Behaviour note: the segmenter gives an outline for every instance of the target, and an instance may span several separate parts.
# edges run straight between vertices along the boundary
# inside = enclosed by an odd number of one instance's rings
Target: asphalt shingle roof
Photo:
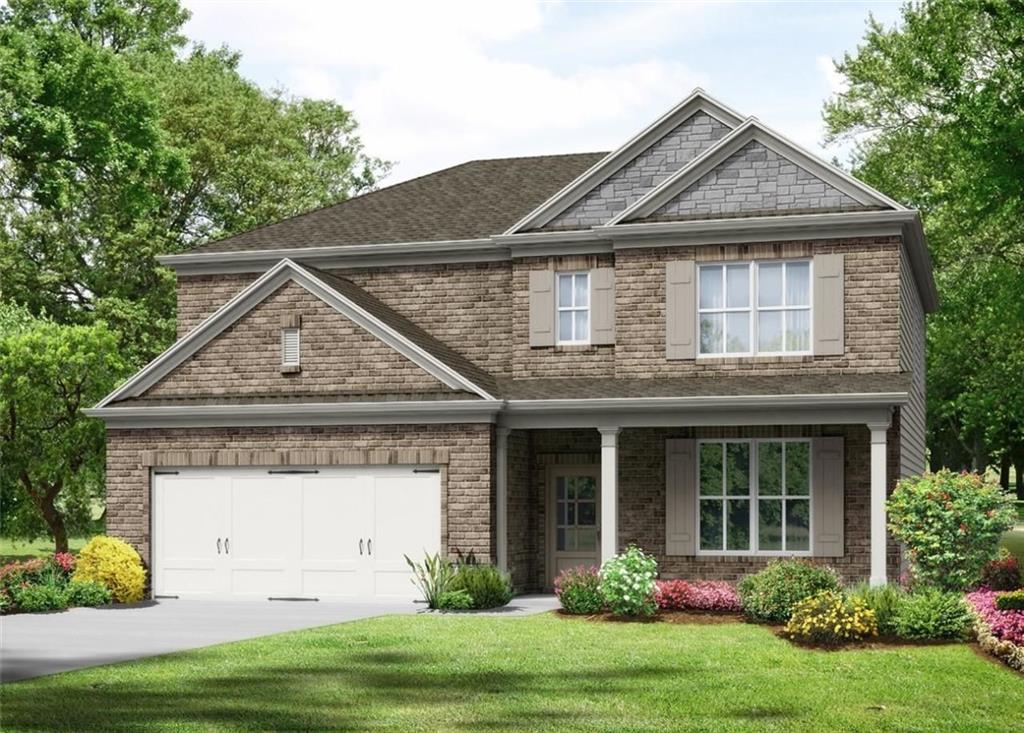
[[[208,243],[191,251],[197,253],[227,252],[368,244],[456,240],[482,238],[503,232],[606,155],[602,153],[573,154],[480,160],[472,161],[390,186],[252,230]]]

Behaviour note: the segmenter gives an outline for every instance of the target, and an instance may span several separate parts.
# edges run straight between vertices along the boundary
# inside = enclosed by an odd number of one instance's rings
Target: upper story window
[[[590,276],[588,272],[574,272],[572,273],[557,273],[556,278],[557,299],[556,303],[557,329],[557,344],[588,344],[590,340]]]
[[[698,317],[700,355],[726,356],[796,354],[808,354],[811,349],[811,284],[810,261],[803,260],[705,265],[699,267]]]

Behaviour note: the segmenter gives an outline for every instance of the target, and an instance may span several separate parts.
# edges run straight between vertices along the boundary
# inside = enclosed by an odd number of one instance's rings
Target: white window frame
[[[301,329],[297,327],[281,328],[281,367],[296,367],[300,366],[301,360]],[[286,341],[290,333],[295,333],[296,357],[294,361],[288,361],[286,357],[287,352]]]
[[[555,272],[555,332],[557,345],[589,345],[592,326],[592,304],[591,279],[589,271],[577,271]],[[565,340],[561,339],[560,323],[560,313],[569,312],[574,314],[578,312],[587,312],[587,333],[582,335],[576,333],[576,319],[573,315],[573,339]],[[576,297],[575,278],[581,276],[586,279],[587,305],[576,305]],[[571,296],[571,305],[567,306],[560,305],[560,285],[563,278],[572,278]]]
[[[807,356],[813,354],[814,333],[813,302],[813,260],[809,258],[788,258],[784,259],[737,261],[721,261],[702,263],[698,265],[696,292],[696,326],[698,359],[708,358],[713,359],[744,357]],[[808,349],[796,351],[759,351],[758,316],[760,312],[784,312],[788,311],[806,311],[808,315]],[[785,299],[788,264],[808,263],[808,304],[804,306],[781,305],[777,306],[758,306],[759,266],[783,264],[782,294]],[[748,350],[744,352],[701,352],[701,315],[723,313],[723,327],[728,313],[747,313],[749,317]],[[746,264],[748,268],[749,305],[745,307],[726,307],[726,267]],[[712,267],[722,267],[723,306],[719,308],[700,308],[700,269]],[[785,315],[783,315],[783,344],[785,344]]]
[[[721,438],[721,439],[698,439],[695,465],[695,476],[696,497],[695,520],[696,556],[755,556],[778,557],[812,557],[814,542],[814,467],[813,444],[811,438],[761,438],[757,439]],[[701,548],[700,499],[719,500],[723,503],[731,498],[726,494],[702,496],[700,492],[700,451],[703,444],[725,445],[729,443],[747,443],[750,457],[749,474],[750,487],[748,493],[734,498],[740,500],[749,500],[751,504],[749,533],[750,550],[705,550]],[[786,499],[806,499],[808,503],[808,550],[760,550],[758,529],[760,505],[758,462],[758,445],[764,443],[805,443],[808,447],[808,493],[804,495],[790,495],[784,482],[781,495],[766,495],[764,499],[778,499],[783,501],[782,535],[785,544]],[[723,523],[723,545],[726,538],[727,523]],[[723,483],[728,480],[723,466]],[[785,481],[785,461],[783,461],[783,481]]]

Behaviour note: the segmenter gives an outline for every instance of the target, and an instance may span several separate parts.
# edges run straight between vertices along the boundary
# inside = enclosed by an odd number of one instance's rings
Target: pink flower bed
[[[996,606],[997,592],[986,590],[979,590],[966,595],[967,600],[988,627],[992,635],[1000,639],[1018,645],[1024,645],[1024,610],[999,610]]]
[[[722,581],[702,581],[660,580],[656,582],[655,596],[660,610],[691,610],[737,612],[743,609],[738,595],[732,584]]]

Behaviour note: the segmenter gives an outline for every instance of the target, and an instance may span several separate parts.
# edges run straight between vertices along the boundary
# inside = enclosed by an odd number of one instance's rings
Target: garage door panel
[[[179,563],[188,560],[212,564],[216,555],[215,538],[223,535],[223,505],[226,480],[213,477],[181,478],[170,476],[160,476],[157,497],[159,523],[157,527],[157,541],[162,544],[163,557],[166,561]],[[184,527],[189,531],[174,531]]]
[[[374,553],[375,563],[378,568],[389,570],[408,570],[405,554],[418,561],[425,553],[434,553],[439,550],[440,530],[440,503],[439,478],[437,474],[428,473],[402,476],[378,476],[375,482]]]
[[[312,569],[304,568],[301,573],[301,595],[308,597],[328,597],[351,598],[365,597],[367,590],[364,575],[359,568],[354,565],[347,569]]]
[[[286,563],[297,555],[301,529],[299,519],[298,486],[293,477],[269,475],[262,476],[237,477],[232,480],[230,524],[230,557],[233,563],[249,561],[273,561],[279,563]]]

